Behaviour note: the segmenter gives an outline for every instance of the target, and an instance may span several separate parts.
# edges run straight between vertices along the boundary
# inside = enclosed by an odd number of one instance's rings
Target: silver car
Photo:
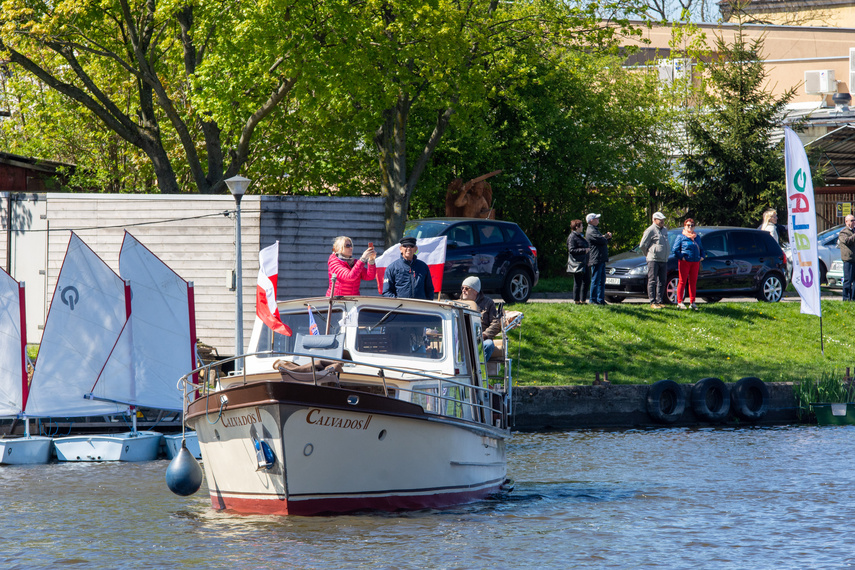
[[[829,273],[833,267],[835,261],[839,262],[841,258],[837,241],[839,233],[845,225],[841,224],[818,234],[817,239],[817,251],[820,267],[820,283],[823,284],[827,282],[830,277]],[[787,258],[788,276],[792,277],[792,252],[788,244],[782,248]],[[842,263],[840,269],[840,276],[842,279]]]
[[[836,289],[842,289],[844,283],[843,268],[843,261],[839,259],[833,262],[830,269],[827,274],[828,283],[826,287]]]

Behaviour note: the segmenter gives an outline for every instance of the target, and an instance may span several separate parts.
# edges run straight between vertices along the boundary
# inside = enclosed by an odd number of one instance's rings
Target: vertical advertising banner
[[[792,281],[801,298],[801,313],[815,315],[821,317],[820,288],[820,272],[817,253],[816,208],[809,164],[804,147],[797,135],[791,128],[785,126],[785,163],[787,190],[788,231],[792,258]]]

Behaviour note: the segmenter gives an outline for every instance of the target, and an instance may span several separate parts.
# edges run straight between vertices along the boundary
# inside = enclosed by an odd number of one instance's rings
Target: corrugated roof
[[[851,184],[855,179],[855,123],[848,123],[814,140],[806,146],[812,148],[819,148],[821,152],[821,162],[827,169],[827,183],[832,185],[837,184]]]

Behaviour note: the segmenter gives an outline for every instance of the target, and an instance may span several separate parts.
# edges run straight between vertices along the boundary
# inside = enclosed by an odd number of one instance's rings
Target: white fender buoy
[[[171,461],[166,471],[166,482],[169,489],[174,493],[181,496],[188,496],[194,494],[201,486],[203,473],[199,463],[186,447],[186,442],[182,440],[181,449]]]

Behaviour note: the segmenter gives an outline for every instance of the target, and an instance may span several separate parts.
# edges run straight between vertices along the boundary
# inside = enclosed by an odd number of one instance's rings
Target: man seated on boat
[[[416,239],[412,237],[403,237],[399,243],[401,256],[387,267],[384,275],[383,296],[397,298],[408,298],[433,300],[435,291],[427,264],[417,259],[415,254],[416,250]]]
[[[474,276],[469,276],[463,281],[460,299],[474,301],[477,305],[481,313],[482,335],[485,360],[489,360],[494,350],[495,346],[493,340],[501,329],[501,323],[496,306],[493,300],[488,297],[481,292],[481,283],[479,278]]]

